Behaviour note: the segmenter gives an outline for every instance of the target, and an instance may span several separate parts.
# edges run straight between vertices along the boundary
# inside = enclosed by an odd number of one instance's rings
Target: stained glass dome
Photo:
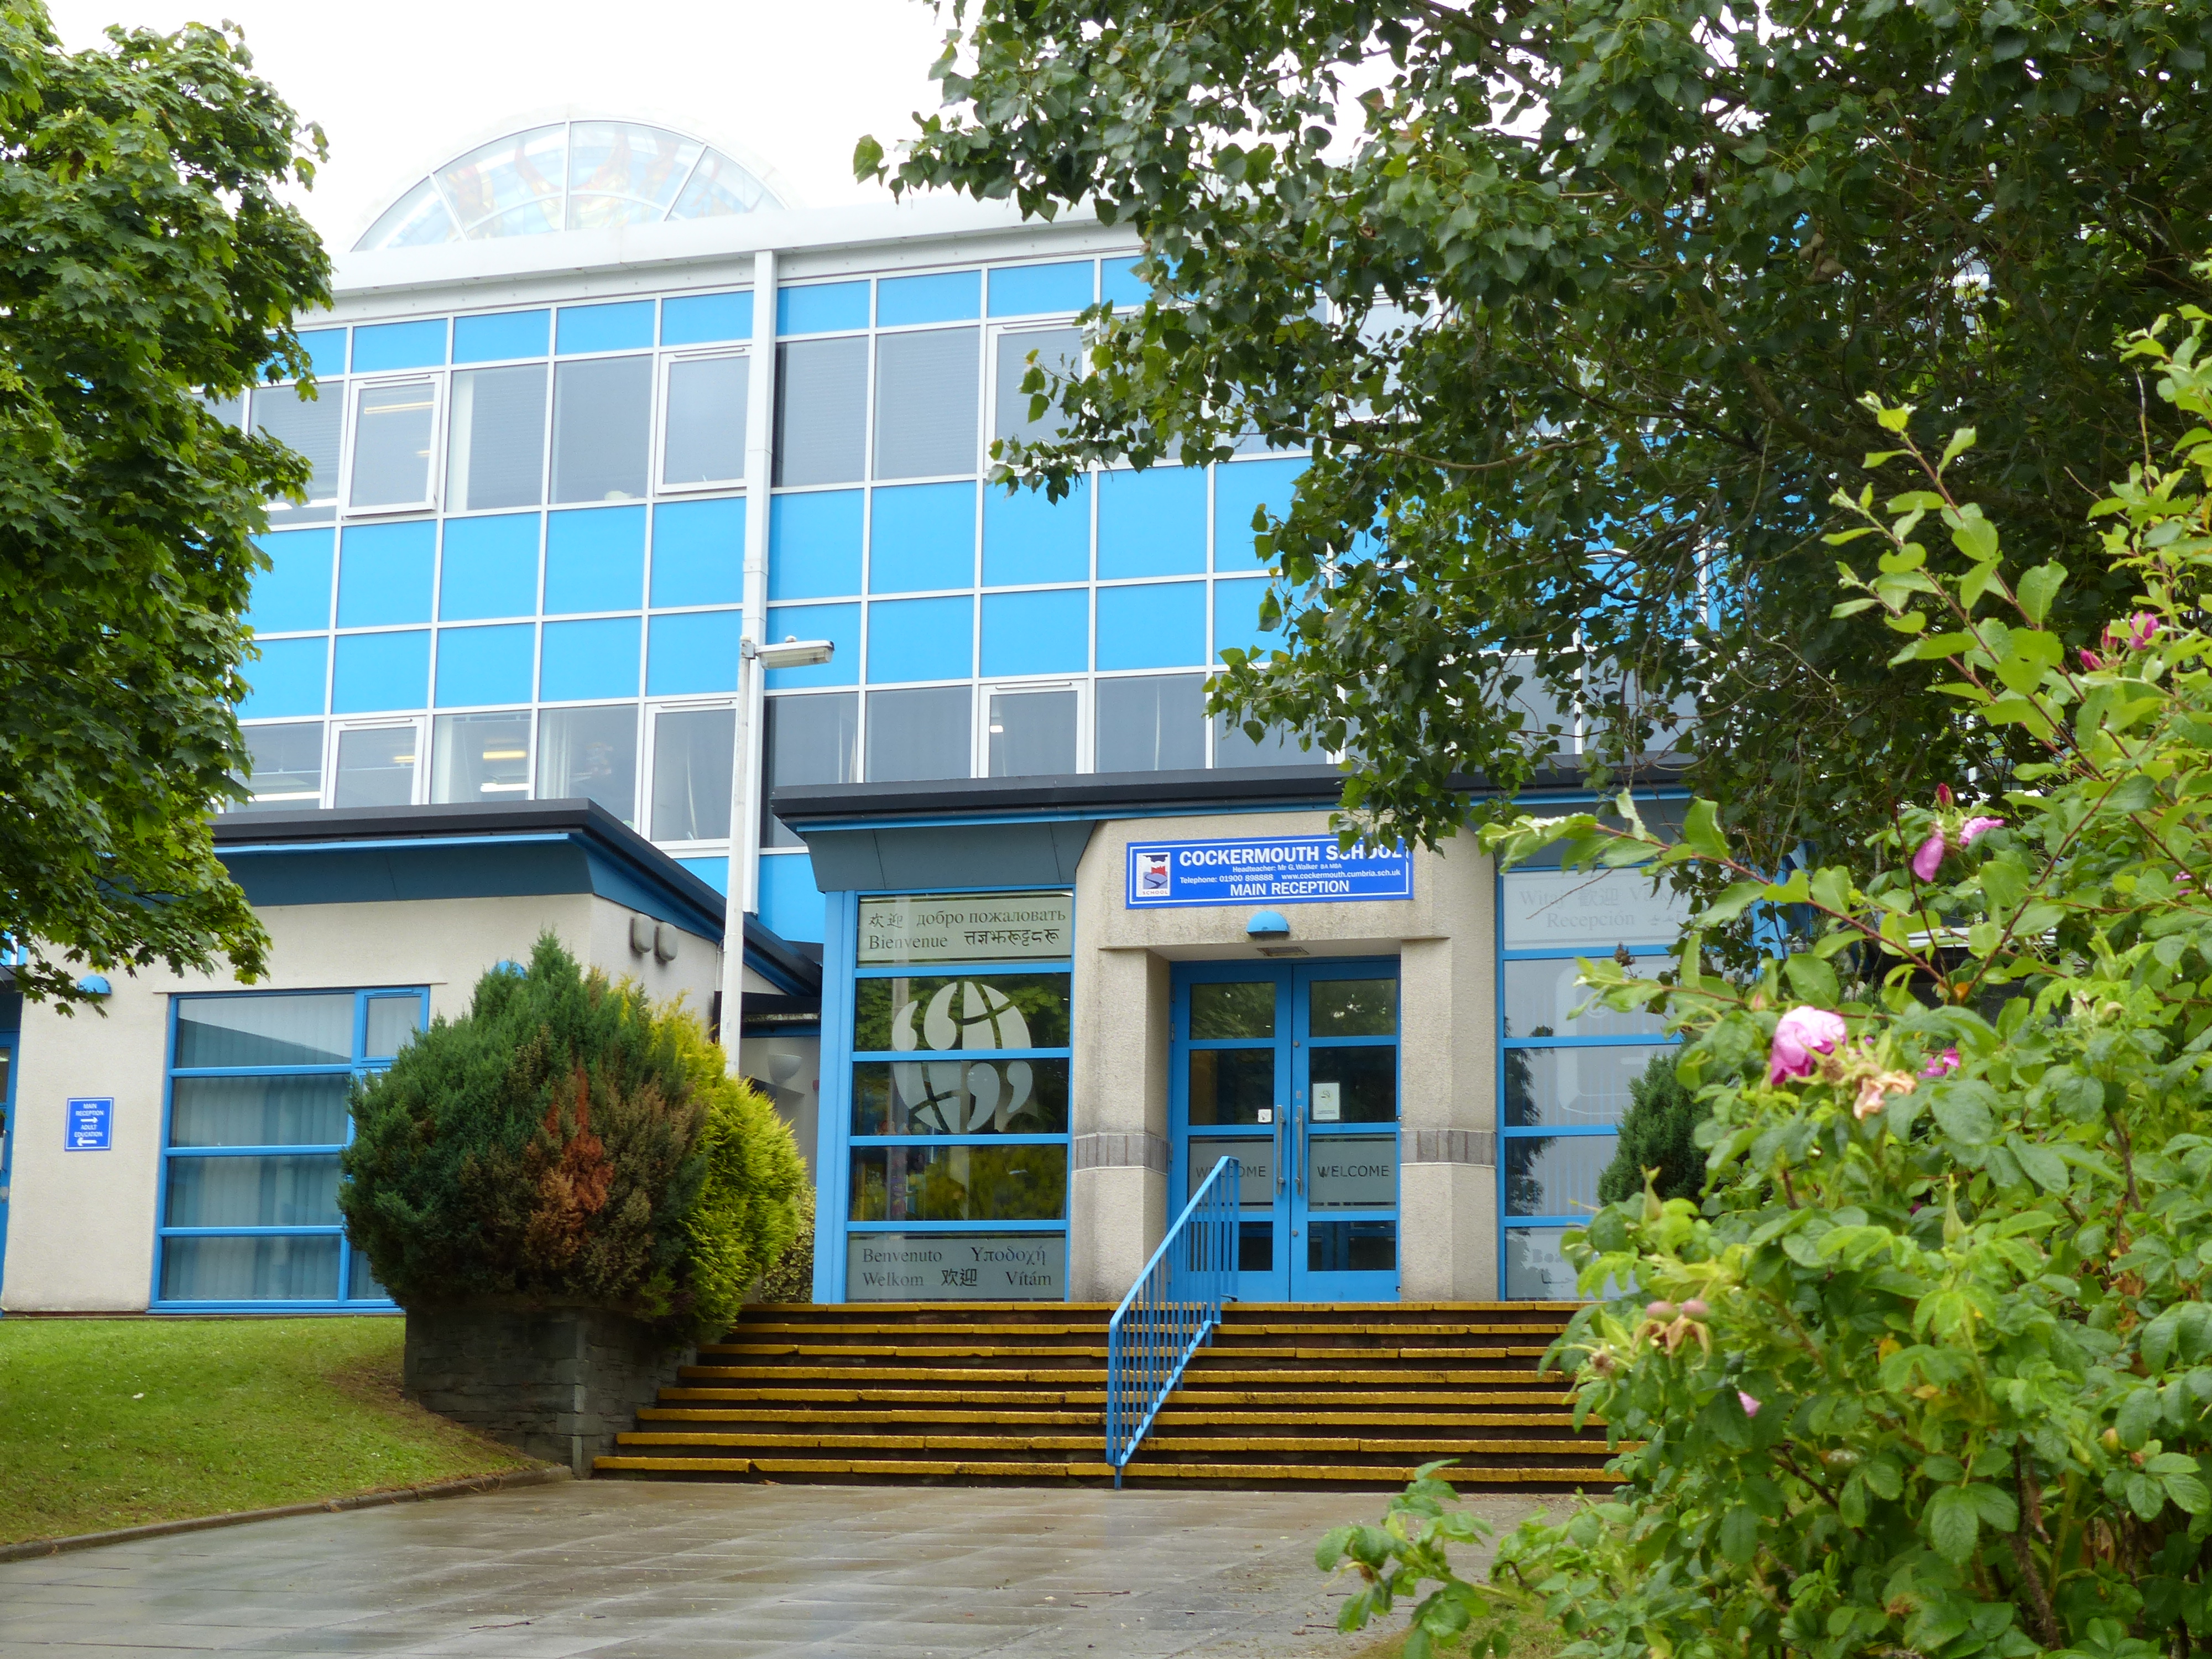
[[[359,251],[732,216],[780,204],[763,183],[741,165],[695,137],[638,123],[611,120],[576,120],[532,128],[479,146],[441,167],[404,191],[354,246]]]

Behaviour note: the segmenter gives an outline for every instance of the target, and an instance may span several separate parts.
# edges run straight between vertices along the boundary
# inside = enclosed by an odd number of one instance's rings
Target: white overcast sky
[[[487,129],[507,130],[507,118],[561,106],[589,106],[592,112],[635,115],[740,145],[772,167],[804,206],[828,206],[877,195],[853,182],[849,161],[856,138],[868,131],[889,143],[911,132],[911,112],[935,106],[935,87],[926,73],[938,52],[944,26],[925,0],[48,0],[57,28],[70,46],[96,44],[109,23],[173,29],[189,20],[234,21],[243,27],[258,71],[328,135],[331,158],[302,206],[334,251],[342,251],[398,191]]]

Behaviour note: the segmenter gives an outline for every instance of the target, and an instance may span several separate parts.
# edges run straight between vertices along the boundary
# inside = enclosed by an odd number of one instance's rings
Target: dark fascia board
[[[770,793],[770,811],[796,831],[824,830],[901,821],[1042,817],[1147,817],[1279,807],[1307,809],[1334,805],[1347,775],[1333,764],[1287,767],[960,780],[921,783],[861,783],[781,787]],[[1583,788],[1585,774],[1578,765],[1546,768],[1522,787],[1522,795]],[[1673,787],[1681,776],[1679,763],[1665,759],[1615,776],[1621,784],[1644,788]],[[1451,787],[1475,798],[1500,793],[1486,779],[1455,775]]]
[[[823,975],[819,957],[810,957],[805,951],[768,929],[755,914],[746,913],[744,922],[745,964],[787,994],[783,1000],[811,998],[818,1008]],[[744,1000],[748,1018],[757,997],[750,995]]]

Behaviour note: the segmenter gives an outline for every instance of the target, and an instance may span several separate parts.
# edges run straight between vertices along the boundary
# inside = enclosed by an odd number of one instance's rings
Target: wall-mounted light
[[[98,974],[88,974],[80,978],[76,988],[89,996],[104,998],[112,994],[111,981],[104,975]]]
[[[1291,931],[1287,919],[1279,912],[1261,911],[1254,915],[1249,919],[1246,930],[1249,936],[1255,939],[1275,940],[1287,938]]]
[[[763,669],[793,668],[828,664],[834,656],[835,642],[828,640],[799,641],[793,635],[779,643],[757,643],[750,641],[741,641],[741,657],[756,659]]]

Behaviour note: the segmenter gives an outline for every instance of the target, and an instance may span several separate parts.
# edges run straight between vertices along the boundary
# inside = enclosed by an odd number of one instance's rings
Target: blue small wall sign
[[[114,1102],[112,1097],[70,1098],[65,1103],[67,1151],[111,1150]]]
[[[1402,842],[1391,853],[1358,848],[1341,853],[1333,835],[1190,842],[1132,843],[1127,848],[1127,908],[1234,907],[1243,905],[1411,899],[1413,893],[1412,859]]]

